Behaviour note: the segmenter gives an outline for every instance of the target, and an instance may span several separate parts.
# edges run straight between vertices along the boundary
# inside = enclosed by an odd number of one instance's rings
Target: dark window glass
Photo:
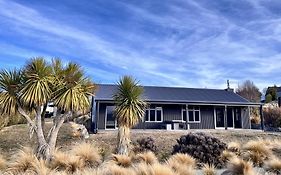
[[[150,110],[150,121],[155,121],[155,110]]]
[[[199,116],[199,111],[195,111],[195,121],[200,121]]]
[[[194,118],[193,111],[188,111],[189,115],[189,121],[194,121]]]
[[[145,115],[145,121],[149,121],[148,115],[149,117],[149,112],[150,111],[146,110]]]
[[[183,110],[183,121],[186,121],[187,117],[187,113],[186,110]]]
[[[157,121],[161,121],[162,117],[160,116],[162,115],[161,110],[157,110]]]

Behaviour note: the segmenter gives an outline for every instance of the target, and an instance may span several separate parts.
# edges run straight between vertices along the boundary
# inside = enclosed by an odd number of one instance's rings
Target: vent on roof
[[[230,84],[228,79],[227,81],[227,89],[224,89],[227,91],[234,92],[234,89],[232,88],[230,88]]]

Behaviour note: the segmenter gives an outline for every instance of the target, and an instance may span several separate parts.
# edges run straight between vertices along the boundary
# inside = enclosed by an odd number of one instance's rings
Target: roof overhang
[[[251,103],[231,102],[212,101],[189,101],[171,100],[163,100],[159,101],[155,100],[147,100],[145,101],[151,104],[178,104],[187,105],[185,104],[192,105],[204,105],[221,106],[245,106],[258,107],[262,105],[262,103]],[[111,99],[106,99],[98,98],[94,100],[97,101],[99,101],[105,103],[113,103],[113,100]]]

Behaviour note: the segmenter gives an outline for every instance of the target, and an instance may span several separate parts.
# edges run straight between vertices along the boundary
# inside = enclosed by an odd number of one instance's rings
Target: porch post
[[[229,129],[227,127],[227,106],[225,104],[224,117],[224,122],[225,130]]]
[[[97,118],[96,103],[95,98],[96,97],[92,96],[91,111],[91,130],[92,130],[94,134],[96,134],[98,130],[97,127]]]
[[[264,119],[263,114],[262,105],[260,105],[260,114],[261,124],[261,128],[263,132],[264,130]]]
[[[186,130],[188,130],[188,119],[189,115],[188,108],[188,104],[186,104]]]

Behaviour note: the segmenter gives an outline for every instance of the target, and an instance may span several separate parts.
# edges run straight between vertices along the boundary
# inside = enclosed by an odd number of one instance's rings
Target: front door
[[[215,110],[216,118],[215,116],[216,122],[216,128],[224,128],[224,121],[225,123],[224,118],[224,108],[216,108]]]
[[[242,128],[242,121],[241,112],[241,108],[235,108],[234,113],[234,127],[237,128]]]
[[[234,113],[233,108],[227,108],[227,127],[230,128],[234,128]]]
[[[114,106],[108,106],[106,107],[106,111],[105,116],[106,114],[105,121],[105,129],[115,129],[117,128],[117,124],[116,119],[114,115]]]

